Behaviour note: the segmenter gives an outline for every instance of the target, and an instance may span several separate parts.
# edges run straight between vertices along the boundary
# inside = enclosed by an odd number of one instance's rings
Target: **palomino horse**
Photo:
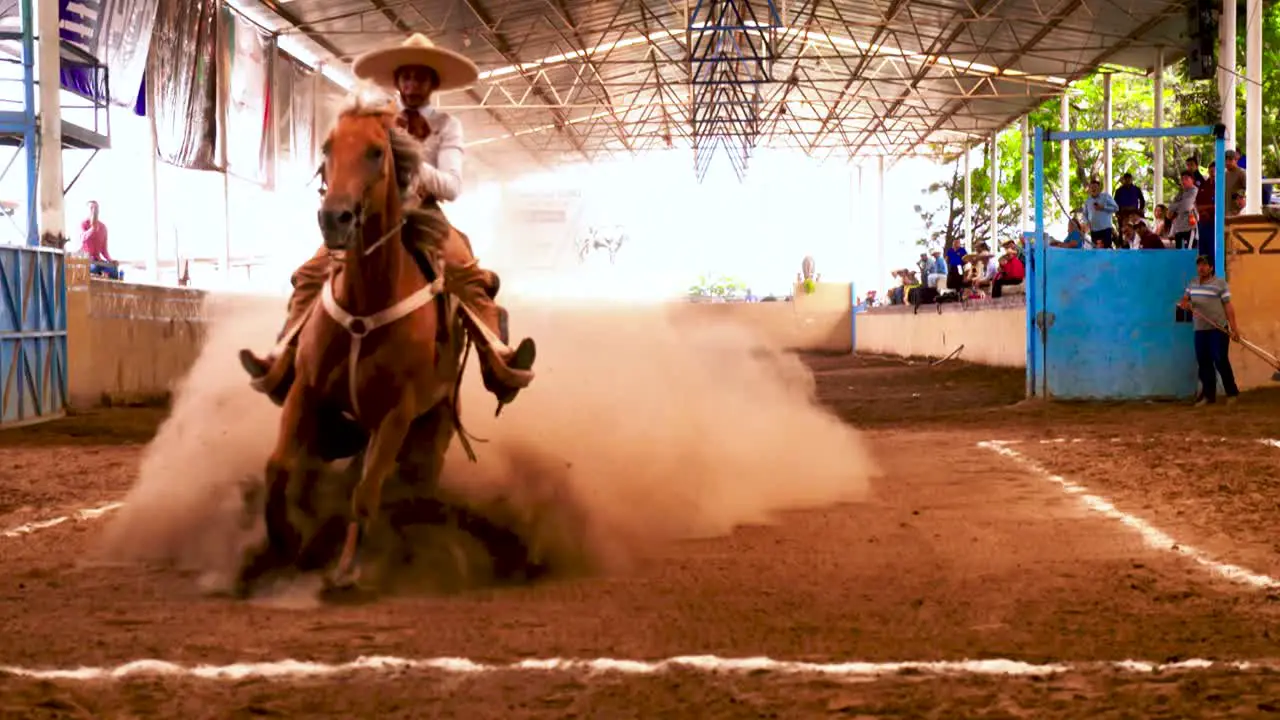
[[[384,109],[369,109],[358,104],[342,113],[323,147],[323,198],[318,217],[326,248],[340,257],[317,305],[297,334],[295,378],[283,406],[277,442],[266,466],[266,544],[249,552],[236,589],[242,594],[265,573],[291,564],[298,570],[318,570],[329,561],[318,533],[305,539],[291,521],[291,510],[304,512],[308,491],[318,480],[323,462],[334,458],[334,429],[344,418],[368,436],[335,579],[341,584],[351,580],[359,537],[378,517],[384,483],[395,470],[408,482],[433,487],[438,480],[446,451],[457,428],[457,393],[466,346],[456,301],[442,294],[442,272],[438,265],[430,279],[407,248],[401,233],[421,232],[405,202],[421,161],[417,143],[394,126],[394,116]],[[302,492],[288,490],[294,476],[301,478]]]

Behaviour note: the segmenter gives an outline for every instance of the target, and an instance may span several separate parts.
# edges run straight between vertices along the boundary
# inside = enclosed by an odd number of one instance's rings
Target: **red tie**
[[[426,120],[419,112],[412,110],[404,110],[397,119],[397,125],[408,132],[412,136],[420,141],[425,141],[430,134],[430,127]]]

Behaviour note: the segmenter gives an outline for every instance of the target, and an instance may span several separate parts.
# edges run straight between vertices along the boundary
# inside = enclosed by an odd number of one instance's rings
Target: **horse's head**
[[[400,204],[402,195],[412,181],[420,161],[420,150],[408,135],[394,128],[394,116],[385,109],[368,109],[358,105],[343,112],[323,145],[323,163],[321,171],[323,197],[318,217],[325,245],[329,250],[345,250],[357,248],[363,243],[365,223],[376,220],[378,228],[386,229],[387,220],[384,216],[392,207]]]

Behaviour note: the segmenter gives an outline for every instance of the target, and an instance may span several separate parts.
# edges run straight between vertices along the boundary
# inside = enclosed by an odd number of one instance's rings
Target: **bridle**
[[[358,419],[360,415],[358,396],[358,366],[363,338],[373,331],[399,321],[427,305],[443,292],[443,272],[437,273],[435,280],[389,307],[367,316],[355,316],[339,305],[334,294],[334,284],[337,268],[336,262],[330,269],[330,276],[322,288],[321,305],[332,320],[342,327],[351,337],[349,357],[349,390],[352,414]],[[367,257],[393,237],[398,237],[405,224],[405,219],[402,215],[401,221],[390,228],[376,241],[364,249],[362,255]],[[360,209],[352,232],[362,232],[367,214],[368,190],[361,200]],[[321,180],[321,197],[325,190],[324,165],[316,172]],[[331,256],[337,254],[331,250]]]

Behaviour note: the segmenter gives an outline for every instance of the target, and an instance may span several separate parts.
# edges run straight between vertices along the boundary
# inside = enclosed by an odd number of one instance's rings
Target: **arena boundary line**
[[[1076,496],[1086,508],[1126,525],[1138,533],[1145,544],[1154,549],[1168,551],[1187,557],[1214,574],[1234,582],[1261,589],[1280,587],[1280,580],[1232,564],[1219,562],[1197,548],[1181,543],[1142,519],[1119,510],[1105,498],[1091,493],[1086,487],[1054,473],[1035,461],[997,441],[982,441],[977,445],[1010,459],[1039,476],[1058,485],[1067,493]]]
[[[278,680],[335,677],[360,673],[434,672],[455,675],[475,675],[502,672],[593,675],[652,675],[675,670],[725,674],[774,673],[781,675],[875,679],[907,674],[937,677],[997,676],[1043,677],[1073,672],[1110,671],[1137,674],[1150,674],[1214,670],[1280,670],[1280,660],[1219,661],[1192,659],[1169,663],[1132,660],[1071,662],[1036,664],[1007,659],[945,661],[863,662],[819,663],[776,660],[768,657],[726,658],[715,656],[678,656],[655,661],[602,658],[592,659],[529,659],[507,664],[486,664],[464,658],[446,657],[418,660],[384,656],[363,656],[354,661],[334,664],[288,660],[268,662],[187,666],[159,660],[138,660],[111,667],[83,667],[63,669],[35,669],[0,665],[0,674],[35,680],[90,681],[111,681],[142,677],[174,677],[209,681]]]
[[[41,530],[61,525],[69,521],[81,521],[99,518],[123,506],[124,502],[113,502],[98,507],[82,509],[70,514],[43,520],[34,521],[13,527],[0,532],[0,538],[15,538],[34,533]]]

